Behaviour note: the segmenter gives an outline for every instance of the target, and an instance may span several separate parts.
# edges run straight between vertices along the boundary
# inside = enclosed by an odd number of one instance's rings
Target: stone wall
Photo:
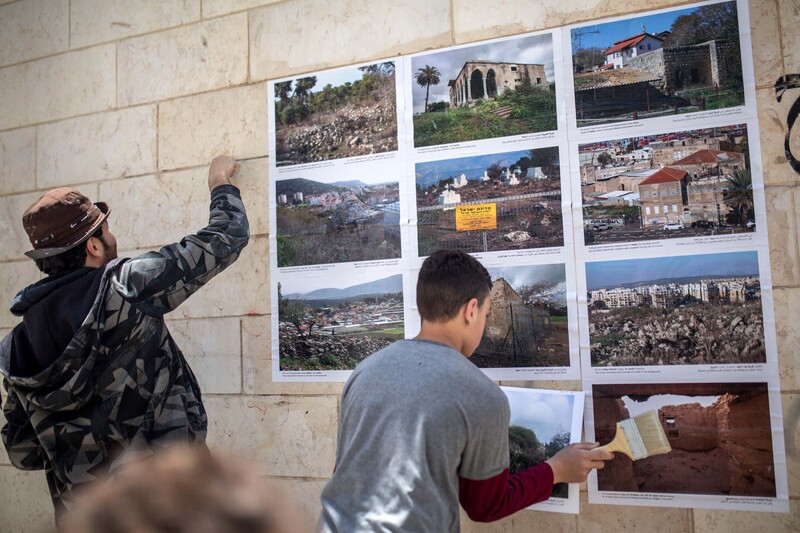
[[[252,240],[238,262],[168,317],[170,327],[202,384],[210,419],[209,444],[259,461],[314,514],[319,510],[318,494],[333,469],[341,384],[275,383],[271,381],[267,163],[268,147],[266,80],[625,14],[632,9],[630,3],[599,0],[494,1],[422,0],[359,2],[348,0],[186,0],[177,3],[142,0],[0,0],[0,228],[0,301],[7,303],[19,288],[40,278],[33,264],[22,255],[28,246],[19,218],[24,208],[50,187],[68,185],[111,204],[114,213],[110,221],[122,254],[133,254],[171,242],[203,226],[207,213],[206,163],[216,154],[227,150],[244,160],[239,181],[251,218]],[[583,499],[580,516],[524,511],[495,524],[479,525],[462,518],[464,533],[526,531],[645,531],[702,533],[757,530],[786,532],[800,529],[800,335],[800,257],[798,250],[800,178],[788,165],[782,151],[786,114],[795,96],[788,92],[782,104],[775,102],[773,83],[782,74],[800,72],[799,8],[790,0],[760,0],[749,3],[767,211],[792,514],[779,514],[593,505]],[[0,529],[6,532],[39,531],[52,526],[52,510],[42,472],[17,472],[0,450]],[[580,390],[579,381],[507,384]],[[4,306],[0,307],[0,334],[6,334],[17,321]],[[646,6],[653,9],[687,4],[680,0],[654,0]]]

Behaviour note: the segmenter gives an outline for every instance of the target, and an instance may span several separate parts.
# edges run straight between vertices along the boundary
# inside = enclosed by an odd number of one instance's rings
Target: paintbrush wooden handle
[[[616,432],[614,438],[607,444],[594,449],[611,452],[620,452],[632,459],[633,455],[623,430],[620,423],[616,423]]]

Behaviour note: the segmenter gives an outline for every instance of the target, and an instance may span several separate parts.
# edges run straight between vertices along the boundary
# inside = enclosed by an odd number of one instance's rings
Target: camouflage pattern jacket
[[[69,504],[78,485],[113,474],[125,463],[176,442],[205,442],[207,420],[196,378],[167,329],[163,317],[234,261],[249,240],[249,226],[238,188],[231,185],[216,186],[211,195],[209,226],[173,245],[129,259],[117,259],[100,268],[80,268],[56,277],[49,277],[18,292],[11,311],[24,319],[0,344],[0,369],[8,395],[2,410],[7,422],[2,429],[2,438],[12,464],[23,470],[44,469],[58,517]]]

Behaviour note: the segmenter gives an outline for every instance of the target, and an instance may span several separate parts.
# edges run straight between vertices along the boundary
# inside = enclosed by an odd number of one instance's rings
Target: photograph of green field
[[[575,104],[575,111],[579,127],[741,106],[745,103],[737,8],[735,0],[638,16],[608,23],[589,25],[571,30]]]
[[[278,286],[279,367],[281,371],[314,370],[351,370],[364,358],[397,340],[404,339],[404,319],[402,285],[402,276],[398,274],[364,281],[364,276],[360,276],[359,283],[327,277],[310,279],[306,276],[296,280],[284,279]]]
[[[342,181],[296,178],[276,181],[276,233],[278,266],[283,267],[399,258],[401,254],[399,182],[382,181],[376,176],[360,176],[360,179]],[[365,183],[365,179],[376,183]]]
[[[412,89],[414,136],[414,147],[420,147],[519,135],[557,129],[556,102],[556,88],[554,78],[552,33],[471,46],[412,57],[413,84]]]

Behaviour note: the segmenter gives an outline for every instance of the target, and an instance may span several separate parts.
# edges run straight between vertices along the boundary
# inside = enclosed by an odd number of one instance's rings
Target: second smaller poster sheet
[[[513,474],[545,461],[570,444],[581,441],[581,431],[584,408],[584,393],[577,392],[509,387],[501,387],[508,399],[510,407],[509,445],[510,459],[509,472]],[[577,514],[579,510],[579,483],[560,483],[555,485],[551,497],[543,502],[529,506],[531,510]]]

